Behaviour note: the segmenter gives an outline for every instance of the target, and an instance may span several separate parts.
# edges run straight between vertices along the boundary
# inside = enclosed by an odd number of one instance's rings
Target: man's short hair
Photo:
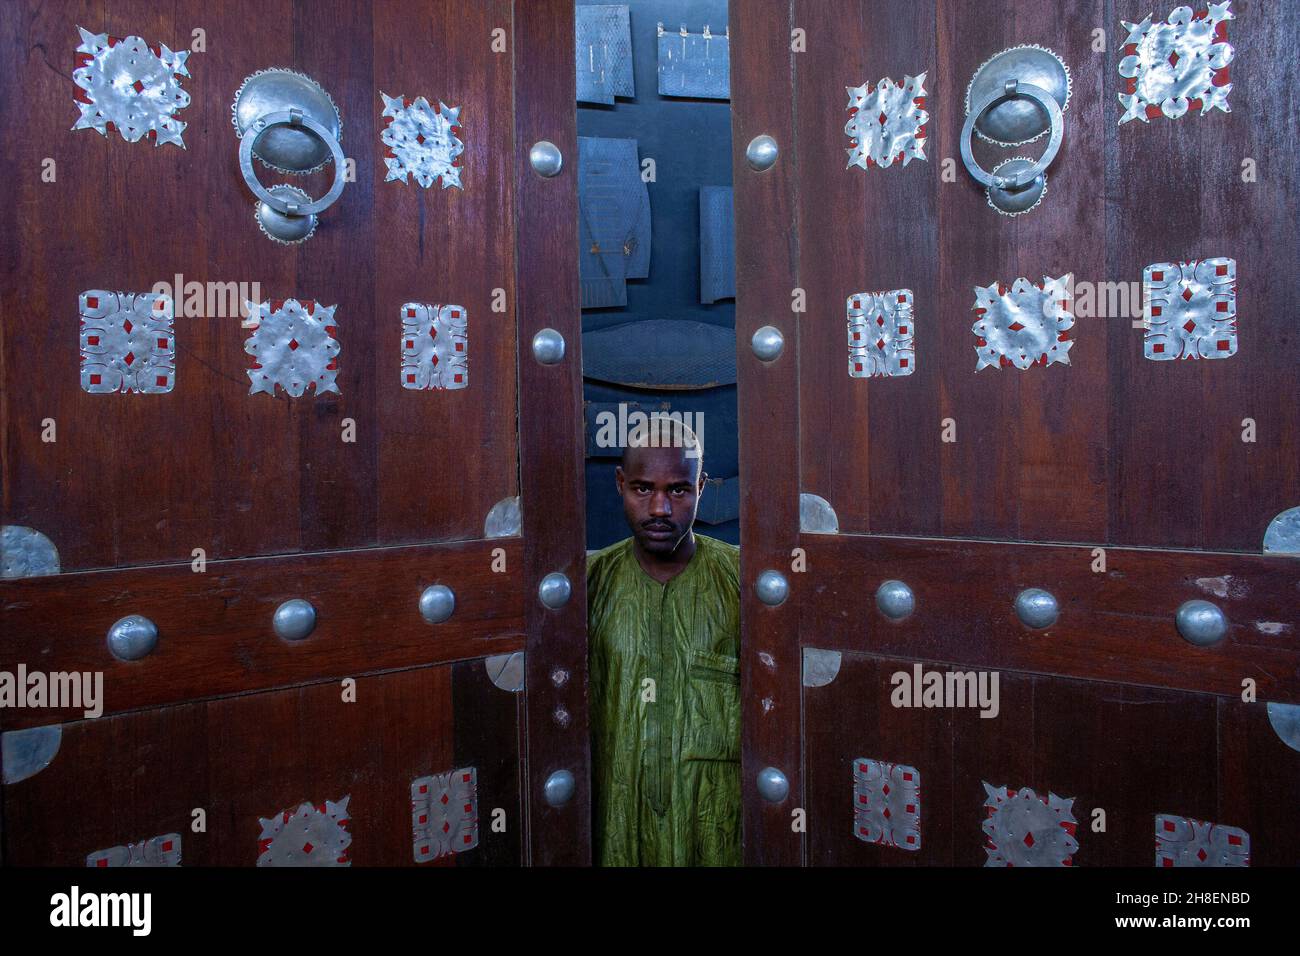
[[[702,473],[703,459],[702,441],[678,414],[657,412],[651,414],[647,420],[639,422],[628,431],[627,443],[623,450],[622,461],[625,465],[630,448],[651,447],[679,447],[685,449],[685,458],[698,460],[697,476]]]

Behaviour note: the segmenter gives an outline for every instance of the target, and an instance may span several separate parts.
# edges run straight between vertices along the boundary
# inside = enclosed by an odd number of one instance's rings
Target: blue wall
[[[665,98],[657,94],[657,24],[662,21],[666,31],[677,31],[683,24],[690,33],[701,33],[706,23],[714,34],[723,34],[727,23],[727,0],[629,0],[636,97],[619,99],[614,106],[583,104],[577,106],[578,135],[637,139],[639,159],[654,158],[657,180],[648,184],[652,222],[652,247],[649,279],[628,280],[627,307],[583,310],[583,330],[589,331],[646,319],[672,319],[696,321],[734,329],[734,301],[726,300],[708,306],[699,302],[699,188],[704,185],[731,185],[730,103],[723,101]],[[672,402],[672,409],[705,414],[705,470],[713,478],[729,478],[737,475],[736,395],[734,385],[699,391],[654,392],[585,381],[584,396],[588,401]],[[587,508],[588,548],[599,548],[629,535],[614,485],[615,457],[587,459]],[[736,543],[740,540],[737,520],[718,525],[697,525],[700,532]]]

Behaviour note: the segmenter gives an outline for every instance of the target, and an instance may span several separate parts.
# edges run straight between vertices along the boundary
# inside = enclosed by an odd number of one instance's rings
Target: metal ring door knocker
[[[1005,50],[984,63],[973,76],[966,94],[967,115],[960,139],[961,156],[970,175],[985,188],[989,204],[1004,215],[1018,215],[1034,209],[1046,193],[1046,171],[1058,153],[1064,133],[1063,111],[1068,104],[1071,87],[1069,71],[1059,56],[1047,49],[1034,46],[1022,46]],[[1003,161],[990,173],[973,158],[973,137],[977,135],[998,146],[1015,146],[1034,141],[1045,133],[1049,134],[1047,146],[1037,161],[1020,156]]]
[[[260,71],[243,80],[232,105],[232,121],[240,139],[239,162],[242,177],[256,198],[255,217],[262,231],[274,241],[291,244],[307,240],[315,231],[318,214],[337,201],[345,185],[346,161],[340,146],[342,121],[331,97],[318,83],[306,76],[284,68]],[[259,181],[253,166],[254,155],[267,167],[293,174],[305,174],[322,168],[330,161],[334,162],[334,180],[328,193],[316,200],[299,188],[284,182],[267,188]]]

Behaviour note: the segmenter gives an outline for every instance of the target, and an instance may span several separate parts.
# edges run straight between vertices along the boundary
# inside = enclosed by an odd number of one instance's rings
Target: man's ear
[[[616,466],[615,475],[615,480],[616,488],[620,496],[623,494],[623,490],[625,478],[623,470],[621,466]]]
[[[708,474],[702,471],[698,482],[697,491],[698,494],[702,494],[703,490],[708,479]]]

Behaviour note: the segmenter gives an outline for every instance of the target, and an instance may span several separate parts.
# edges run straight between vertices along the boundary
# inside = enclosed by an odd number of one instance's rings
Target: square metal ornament
[[[1155,819],[1155,866],[1160,867],[1246,867],[1250,865],[1250,836],[1244,830],[1172,814],[1156,814]]]
[[[86,866],[93,868],[124,867],[177,867],[181,866],[182,846],[181,834],[170,833],[139,842],[116,846],[89,854],[86,858]]]
[[[465,852],[476,847],[479,841],[476,768],[467,767],[449,772],[418,778],[411,785],[411,800],[414,860],[418,863],[428,862],[450,854]]]
[[[920,850],[921,780],[919,771],[911,766],[858,757],[854,762],[854,837],[865,842],[912,851]]]
[[[175,383],[175,341],[173,323],[174,307],[170,296],[150,293],[130,293],[90,290],[80,294],[80,376],[82,389],[92,393],[131,392],[153,394],[171,392]]]
[[[468,386],[467,315],[465,308],[459,305],[434,305],[409,302],[402,306],[402,387],[408,389],[460,389]]]
[[[886,377],[910,375],[915,369],[914,327],[911,289],[899,289],[890,291],[855,293],[847,298],[848,343],[848,370],[851,377]]]
[[[1236,354],[1238,346],[1236,320],[1236,261],[1230,258],[1211,258],[1202,260],[1158,263],[1147,266],[1143,272],[1144,334],[1144,353],[1146,358],[1157,361],[1181,359],[1222,359]]]

